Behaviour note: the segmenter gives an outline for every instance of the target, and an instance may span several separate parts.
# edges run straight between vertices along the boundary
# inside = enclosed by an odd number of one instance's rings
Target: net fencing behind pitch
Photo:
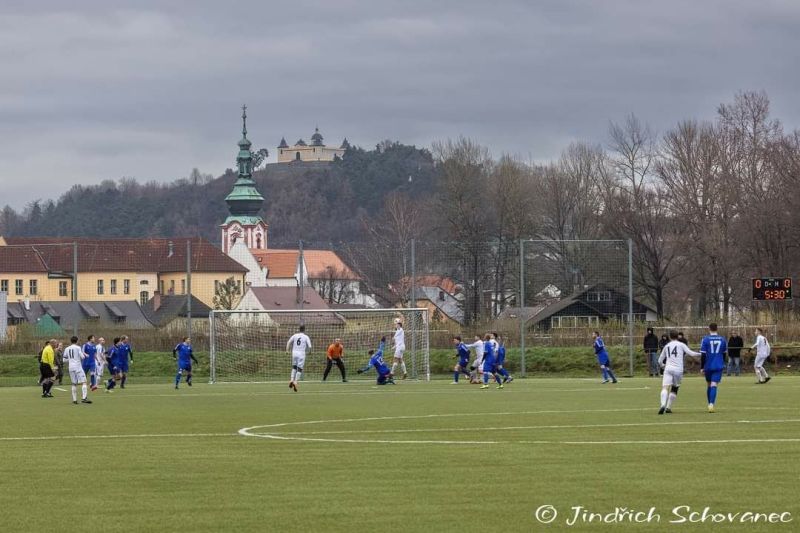
[[[263,382],[288,380],[291,372],[291,356],[287,351],[287,341],[303,324],[312,344],[312,348],[306,357],[303,379],[309,381],[321,380],[326,364],[327,347],[339,338],[344,346],[344,362],[348,380],[359,378],[356,370],[365,366],[369,360],[368,350],[377,350],[381,337],[386,337],[385,362],[391,366],[394,353],[393,340],[395,319],[401,320],[405,334],[405,361],[410,379],[429,380],[430,376],[428,313],[426,309],[377,309],[325,310],[212,311],[210,315],[210,382]],[[334,366],[328,379],[336,381],[340,378],[338,369]],[[363,379],[375,379],[374,371],[364,374]]]

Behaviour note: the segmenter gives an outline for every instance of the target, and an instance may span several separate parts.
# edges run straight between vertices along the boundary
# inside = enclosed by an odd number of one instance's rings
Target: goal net
[[[355,310],[268,310],[264,311],[238,310],[231,311],[215,310],[210,313],[210,382],[262,382],[288,380],[291,372],[291,355],[286,352],[287,340],[303,325],[313,347],[307,355],[303,375],[304,381],[318,381],[322,379],[326,364],[327,347],[337,339],[341,339],[344,349],[343,359],[348,379],[376,379],[374,370],[360,376],[355,372],[369,362],[368,350],[377,350],[381,337],[386,336],[384,362],[391,367],[394,353],[393,340],[396,318],[401,321],[404,331],[406,349],[404,356],[409,379],[430,380],[428,309],[359,309]],[[340,381],[342,375],[334,364],[328,377],[328,381]]]

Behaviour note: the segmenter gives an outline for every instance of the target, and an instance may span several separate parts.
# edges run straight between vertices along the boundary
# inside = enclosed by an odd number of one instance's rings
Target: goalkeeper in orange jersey
[[[336,364],[341,374],[343,383],[347,383],[345,367],[343,361],[343,345],[340,338],[336,338],[332,344],[327,348],[327,360],[322,382],[326,381],[329,374],[332,368],[333,364]]]

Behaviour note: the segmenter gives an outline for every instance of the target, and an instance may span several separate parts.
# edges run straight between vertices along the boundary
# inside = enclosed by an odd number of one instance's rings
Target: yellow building
[[[0,291],[7,292],[9,301],[85,301],[134,300],[143,305],[158,292],[165,295],[185,295],[187,291],[187,242],[191,241],[191,293],[211,308],[217,286],[232,277],[243,288],[246,269],[205,239],[140,239],[6,238],[0,237]],[[73,277],[76,281],[77,296],[73,288]]]
[[[311,138],[311,143],[307,144],[301,137],[293,146],[289,146],[284,137],[277,148],[277,159],[278,163],[287,163],[295,161],[334,161],[337,157],[341,158],[349,147],[346,137],[339,148],[327,146],[323,143],[323,138],[317,127]]]

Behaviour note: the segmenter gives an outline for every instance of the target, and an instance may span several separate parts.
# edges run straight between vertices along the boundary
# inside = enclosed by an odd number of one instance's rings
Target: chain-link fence
[[[5,329],[0,328],[0,353],[20,356],[35,374],[33,359],[47,341],[54,338],[66,346],[73,335],[83,344],[92,335],[108,349],[116,336],[129,335],[136,353],[153,354],[153,374],[172,368],[171,349],[185,337],[191,337],[197,354],[207,357],[209,330],[208,319],[211,309],[254,310],[329,309],[343,312],[349,309],[423,308],[428,311],[432,373],[444,374],[453,364],[452,336],[459,335],[466,339],[496,331],[506,343],[508,366],[519,375],[553,372],[576,365],[591,368],[593,331],[599,330],[612,350],[618,366],[623,362],[631,375],[645,369],[641,343],[646,327],[658,320],[652,303],[634,287],[630,243],[623,241],[496,240],[488,242],[376,241],[355,243],[274,243],[259,250],[237,245],[226,251],[203,239],[57,239],[13,238],[0,241],[0,296]],[[0,359],[0,381],[18,371],[8,358]]]

